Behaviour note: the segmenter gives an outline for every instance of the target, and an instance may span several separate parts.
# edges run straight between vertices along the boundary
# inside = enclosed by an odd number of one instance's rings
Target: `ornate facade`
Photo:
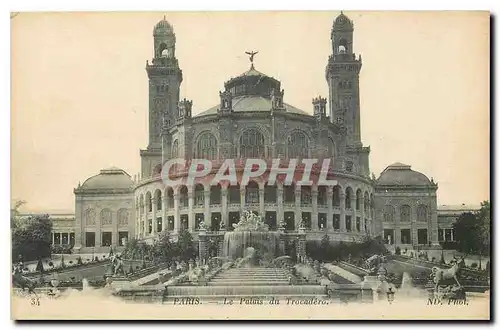
[[[251,66],[247,71],[225,82],[216,105],[193,116],[193,102],[179,97],[183,75],[175,52],[176,38],[173,27],[163,18],[154,28],[153,35],[154,58],[145,64],[149,82],[149,142],[147,148],[140,151],[141,173],[137,180],[116,191],[108,187],[97,195],[86,184],[76,189],[76,224],[81,234],[76,233],[76,242],[88,247],[87,241],[95,231],[95,244],[102,244],[104,225],[117,234],[110,244],[118,244],[121,228],[127,228],[128,236],[146,240],[156,237],[159,232],[168,231],[175,235],[181,229],[189,229],[196,238],[200,223],[204,223],[210,231],[231,230],[232,224],[238,222],[241,211],[250,210],[261,215],[272,230],[283,224],[286,231],[292,235],[301,227],[306,227],[306,240],[319,240],[326,232],[335,241],[360,241],[369,236],[383,236],[388,244],[438,244],[438,232],[436,196],[437,185],[422,174],[414,171],[407,165],[397,163],[388,167],[378,179],[370,175],[369,162],[370,148],[363,145],[361,137],[359,76],[362,65],[361,56],[354,53],[353,35],[354,31],[353,22],[342,13],[334,21],[331,34],[332,50],[326,64],[325,76],[329,89],[328,99],[320,96],[313,98],[310,113],[286,103],[285,92],[280,81],[255,69],[253,61],[255,53],[251,53]],[[240,171],[247,158],[279,159],[285,163],[291,158],[306,159],[331,159],[333,178],[338,181],[336,186],[301,186],[296,180],[289,186],[279,180],[274,184],[267,184],[268,172],[244,186],[221,183],[215,186],[205,182],[185,183],[167,187],[162,180],[162,164],[174,158],[211,160],[216,169],[226,159],[234,159]],[[115,198],[120,200],[110,215],[102,216],[103,207],[89,205],[90,201],[104,203]],[[127,225],[115,225],[112,219],[119,219],[117,207],[127,209]],[[188,171],[178,168],[170,174],[178,178],[185,178]],[[101,221],[88,222],[90,210],[94,210],[94,217]]]

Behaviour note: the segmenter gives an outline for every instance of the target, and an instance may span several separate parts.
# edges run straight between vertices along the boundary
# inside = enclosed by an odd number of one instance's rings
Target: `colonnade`
[[[227,230],[232,230],[232,224],[238,222],[240,214],[245,210],[254,212],[262,216],[272,230],[283,225],[287,231],[295,231],[302,225],[309,231],[348,232],[364,234],[372,234],[373,204],[373,195],[358,189],[354,192],[350,186],[344,189],[339,186],[285,186],[281,184],[269,186],[264,183],[251,182],[246,186],[204,186],[200,184],[192,186],[167,187],[164,191],[159,189],[147,191],[136,196],[136,235],[141,238],[157,234],[162,231],[172,231],[177,232],[182,229],[187,229],[193,232],[199,229],[202,220],[210,231],[218,231],[221,227]]]

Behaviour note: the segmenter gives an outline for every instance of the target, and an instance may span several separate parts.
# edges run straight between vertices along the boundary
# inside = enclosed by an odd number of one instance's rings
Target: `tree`
[[[475,215],[479,223],[479,227],[481,239],[482,244],[480,254],[489,254],[491,237],[491,218],[490,201],[483,201],[481,204],[481,208],[477,211]]]
[[[333,258],[332,254],[332,250],[330,242],[329,237],[326,233],[322,238],[320,242],[318,252],[316,257],[320,260],[323,261],[332,260]]]
[[[135,259],[138,252],[138,240],[134,238],[132,238],[126,242],[125,248],[122,254],[123,254],[124,257],[131,259]]]
[[[482,226],[476,215],[470,212],[466,212],[461,214],[453,226],[457,243],[457,247],[459,251],[467,254],[480,253],[483,248],[482,245],[482,237],[483,233]]]
[[[177,246],[180,258],[183,260],[188,260],[194,257],[194,253],[193,240],[191,233],[187,230],[184,229],[179,232],[178,237]]]
[[[40,258],[51,256],[50,246],[51,248],[52,223],[48,215],[36,215],[22,222],[17,221],[15,226],[12,229],[12,252],[13,260],[17,260],[21,256],[24,261],[36,260]]]
[[[177,253],[175,244],[172,243],[170,236],[168,232],[161,232],[158,238],[155,242],[152,249],[153,257],[158,260],[164,261],[168,261],[172,259]]]
[[[19,212],[20,207],[26,203],[26,201],[22,200],[17,200],[11,208],[10,213],[11,211],[11,229],[17,228],[18,226],[19,218],[20,210]]]

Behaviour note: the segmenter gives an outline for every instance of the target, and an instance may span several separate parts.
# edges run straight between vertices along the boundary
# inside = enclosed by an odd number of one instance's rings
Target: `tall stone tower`
[[[329,57],[328,63],[326,69],[326,77],[329,88],[329,112],[331,121],[345,128],[347,145],[344,159],[338,160],[343,171],[350,172],[366,177],[370,176],[369,163],[369,157],[370,147],[364,147],[361,140],[360,111],[359,75],[362,64],[360,55],[357,59],[353,49],[353,34],[354,30],[352,21],[345,15],[342,12],[335,20],[331,31],[332,53]]]
[[[326,77],[329,87],[329,102],[330,118],[332,121],[345,126],[347,130],[347,143],[351,146],[361,146],[360,121],[359,75],[362,64],[360,55],[357,59],[353,49],[353,22],[342,13],[335,19],[331,33],[332,49],[332,54],[329,58],[326,70]]]
[[[182,81],[182,71],[179,66],[175,53],[176,38],[173,28],[169,22],[164,19],[157,23],[153,30],[154,46],[154,56],[151,63],[147,62],[146,69],[149,80],[149,142],[146,150],[141,150],[142,168],[142,177],[149,177],[157,172],[161,167],[162,143],[162,130],[165,125],[167,127],[174,123],[177,116],[180,90],[180,86]]]

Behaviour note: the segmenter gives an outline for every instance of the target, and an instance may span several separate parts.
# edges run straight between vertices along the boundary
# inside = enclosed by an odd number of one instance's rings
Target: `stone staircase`
[[[280,268],[267,268],[256,267],[252,268],[231,268],[216,275],[208,284],[210,286],[242,286],[263,285],[267,286],[272,285],[289,285],[289,274],[287,270]]]

